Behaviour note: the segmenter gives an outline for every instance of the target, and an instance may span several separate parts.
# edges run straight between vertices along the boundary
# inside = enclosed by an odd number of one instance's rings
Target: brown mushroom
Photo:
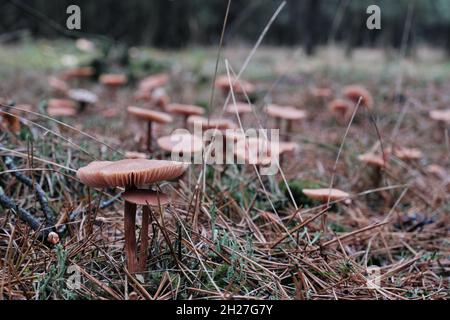
[[[343,122],[347,121],[350,117],[353,109],[353,105],[348,101],[343,99],[335,99],[330,102],[328,106],[329,110],[333,113],[339,122]]]
[[[162,112],[150,110],[133,106],[129,106],[127,109],[128,112],[138,118],[138,119],[146,121],[148,125],[147,130],[147,149],[150,153],[152,150],[152,122],[163,124],[170,123],[173,121],[172,117],[168,114]]]
[[[237,128],[237,125],[232,121],[228,119],[216,118],[212,118],[208,120],[207,118],[200,116],[193,115],[193,116],[188,117],[187,122],[188,124],[201,126],[201,128],[205,130],[218,128],[216,129],[220,130],[233,129]]]
[[[77,114],[77,110],[76,105],[73,101],[66,99],[49,99],[47,103],[47,108],[46,110],[48,114],[52,117],[70,116],[74,116]]]
[[[49,85],[52,90],[57,93],[65,95],[69,91],[69,87],[67,83],[63,80],[54,76],[53,76],[48,79],[48,81]]]
[[[371,94],[364,86],[358,85],[350,85],[343,88],[343,95],[355,103],[357,103],[361,97],[361,105],[366,107],[370,110],[373,106],[373,98]]]
[[[245,114],[250,113],[252,112],[252,108],[251,104],[243,103],[237,102],[239,103],[233,104],[235,103],[230,104],[226,107],[225,111],[229,114],[235,115],[238,114],[242,122]]]
[[[182,115],[183,119],[184,127],[187,128],[188,123],[187,121],[189,117],[193,115],[200,116],[204,114],[205,113],[205,109],[199,106],[183,104],[170,104],[164,109],[168,112],[174,114]]]
[[[319,189],[302,189],[303,194],[304,194],[311,199],[324,202],[329,200],[330,198],[330,201],[341,201],[339,200],[349,199],[351,195],[348,193],[338,189],[330,188],[321,188]]]
[[[79,67],[71,69],[65,71],[61,76],[62,80],[82,79],[89,78],[93,76],[94,76],[95,72],[94,68],[90,67]]]
[[[222,75],[217,77],[215,83],[215,87],[216,87],[226,94],[230,91],[230,82],[233,86],[233,92],[236,94],[244,94],[242,93],[250,94],[254,92],[255,90],[255,86],[251,83],[247,81],[240,79],[237,82],[235,77],[231,77],[230,81],[229,80],[227,75]]]
[[[306,111],[297,109],[293,107],[289,106],[269,105],[266,109],[266,113],[273,118],[277,119],[277,126],[280,130],[281,124],[281,120],[287,120],[286,137],[289,141],[289,134],[292,130],[293,122],[298,121],[304,120],[307,116]]]
[[[144,261],[139,262],[136,255],[136,244],[135,223],[137,204],[142,203],[142,196],[145,192],[141,191],[139,196],[132,193],[140,187],[162,181],[175,179],[181,176],[187,168],[187,164],[181,162],[158,160],[132,159],[126,159],[113,162],[103,161],[95,161],[77,171],[77,176],[85,185],[93,187],[125,187],[125,193],[124,225],[125,233],[125,249],[126,253],[128,270],[132,273],[142,270],[142,265],[146,266]],[[148,217],[144,218],[148,213],[148,208],[143,218],[143,229],[148,230]],[[154,194],[147,196],[143,199],[154,203]],[[141,239],[148,239],[148,234],[142,234]],[[161,195],[159,199],[165,199]],[[141,257],[146,255],[141,253]]]
[[[139,92],[145,92],[150,93],[154,90],[161,87],[166,85],[169,81],[169,77],[168,75],[164,73],[159,73],[161,74],[156,74],[148,76],[143,79],[139,82],[138,89]]]
[[[157,143],[160,148],[165,151],[173,154],[176,153],[180,157],[188,155],[195,155],[203,150],[203,143],[202,139],[196,136],[189,133],[181,134],[174,133],[168,136],[160,137],[162,138],[157,139]]]

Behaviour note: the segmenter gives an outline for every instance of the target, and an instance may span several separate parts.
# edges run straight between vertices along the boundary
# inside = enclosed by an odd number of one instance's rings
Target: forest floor
[[[77,169],[96,159],[109,160],[122,159],[125,151],[145,151],[139,140],[145,128],[126,114],[128,105],[148,106],[133,99],[137,80],[150,73],[167,72],[171,80],[166,89],[172,101],[208,107],[217,55],[215,48],[192,48],[176,52],[137,48],[128,49],[130,61],[124,67],[119,50],[110,59],[108,72],[126,72],[131,75],[129,84],[113,94],[96,82],[87,80],[71,83],[71,87],[89,88],[100,96],[99,102],[75,117],[59,118],[64,124],[46,116],[45,101],[55,96],[46,79],[69,67],[90,62],[94,54],[80,52],[72,43],[39,41],[0,47],[0,95],[3,103],[13,100],[17,106],[31,105],[33,113],[21,111],[21,132],[11,133],[3,124],[0,133],[0,195],[14,203],[12,209],[0,204],[0,299],[196,299],[449,299],[450,258],[449,215],[450,168],[448,130],[429,118],[429,110],[450,108],[450,63],[438,51],[420,48],[412,58],[401,59],[398,53],[378,50],[356,50],[350,60],[340,49],[320,50],[313,58],[305,57],[300,50],[285,48],[259,48],[241,77],[255,84],[254,107],[256,112],[245,119],[243,128],[254,128],[260,122],[270,128],[274,125],[262,110],[266,103],[289,105],[308,111],[307,121],[294,126],[290,139],[299,144],[299,150],[284,160],[281,167],[295,202],[291,199],[282,175],[266,176],[262,185],[251,166],[230,165],[224,173],[221,166],[207,166],[205,187],[198,206],[191,205],[201,165],[191,165],[189,173],[177,183],[164,183],[160,187],[172,196],[173,202],[162,215],[156,211],[152,226],[151,250],[145,273],[129,275],[124,262],[123,203],[119,190],[95,190],[84,186],[74,175]],[[314,97],[312,90],[320,86],[331,89],[333,97],[339,97],[343,86],[354,83],[365,85],[374,97],[374,109],[359,108],[350,126],[337,122],[327,108],[327,101]],[[421,149],[423,156],[417,160],[403,160],[392,155],[381,173],[359,161],[357,156],[380,144],[386,148],[395,145]],[[335,203],[329,207],[308,199],[301,191],[304,187],[328,187],[332,181],[333,186],[352,194],[351,201]],[[251,51],[247,46],[223,50],[218,74],[225,74],[224,58],[237,74]],[[36,184],[44,191],[54,217],[46,217],[38,200]],[[53,246],[41,240],[40,235],[50,228],[58,232],[61,242]],[[210,113],[218,117],[226,97],[216,90]],[[18,210],[25,210],[40,224],[35,229],[17,215]],[[181,123],[177,122],[173,126],[160,128],[158,135],[168,134]],[[149,158],[166,156],[157,149]]]

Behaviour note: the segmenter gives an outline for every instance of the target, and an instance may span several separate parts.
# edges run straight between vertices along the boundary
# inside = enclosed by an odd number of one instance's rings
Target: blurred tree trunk
[[[320,25],[320,8],[321,0],[306,0],[305,20],[304,18],[305,23],[303,27],[304,37],[303,36],[304,42],[304,50],[307,55],[312,55],[319,40],[318,37],[318,28]],[[295,1],[296,3],[300,3],[300,1]],[[300,17],[296,17],[297,19]]]

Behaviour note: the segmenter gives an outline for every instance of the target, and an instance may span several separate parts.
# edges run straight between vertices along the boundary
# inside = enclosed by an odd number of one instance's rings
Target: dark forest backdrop
[[[0,39],[5,41],[24,31],[36,37],[58,37],[62,35],[50,24],[49,19],[65,27],[67,5],[73,4],[80,5],[82,13],[82,32],[105,35],[113,39],[132,45],[151,45],[159,47],[179,47],[195,44],[206,45],[217,44],[228,0],[56,0],[0,0]],[[450,53],[450,0],[287,0],[287,4],[273,25],[265,40],[265,44],[282,45],[303,45],[311,53],[316,45],[327,43],[331,37],[351,48],[358,46],[400,46],[408,10],[412,10],[409,44],[425,43],[446,48]],[[225,41],[254,42],[279,4],[282,0],[232,0],[228,26]],[[367,16],[366,9],[369,4],[376,4],[381,7],[382,19],[382,29],[378,31],[370,31],[365,27]]]

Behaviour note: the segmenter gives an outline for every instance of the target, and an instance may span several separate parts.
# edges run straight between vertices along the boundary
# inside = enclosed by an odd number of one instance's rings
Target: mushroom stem
[[[185,115],[183,116],[183,120],[184,128],[188,129],[186,128],[188,128],[188,121],[189,115]]]
[[[152,122],[150,121],[148,121],[147,132],[147,150],[150,152],[152,152]]]
[[[150,211],[150,207],[145,205],[142,209],[142,218],[141,239],[141,243],[139,261],[139,268],[141,272],[144,272],[145,270],[147,258],[149,243],[149,238],[148,233],[149,229]]]
[[[131,203],[125,200],[124,218],[125,240],[125,249],[127,260],[127,268],[130,273],[135,273],[138,267],[136,255],[136,239],[135,228],[136,208],[136,204]]]
[[[293,122],[292,120],[288,120],[287,122],[286,135],[286,141],[290,141],[290,134],[288,134],[292,132],[292,126]]]

